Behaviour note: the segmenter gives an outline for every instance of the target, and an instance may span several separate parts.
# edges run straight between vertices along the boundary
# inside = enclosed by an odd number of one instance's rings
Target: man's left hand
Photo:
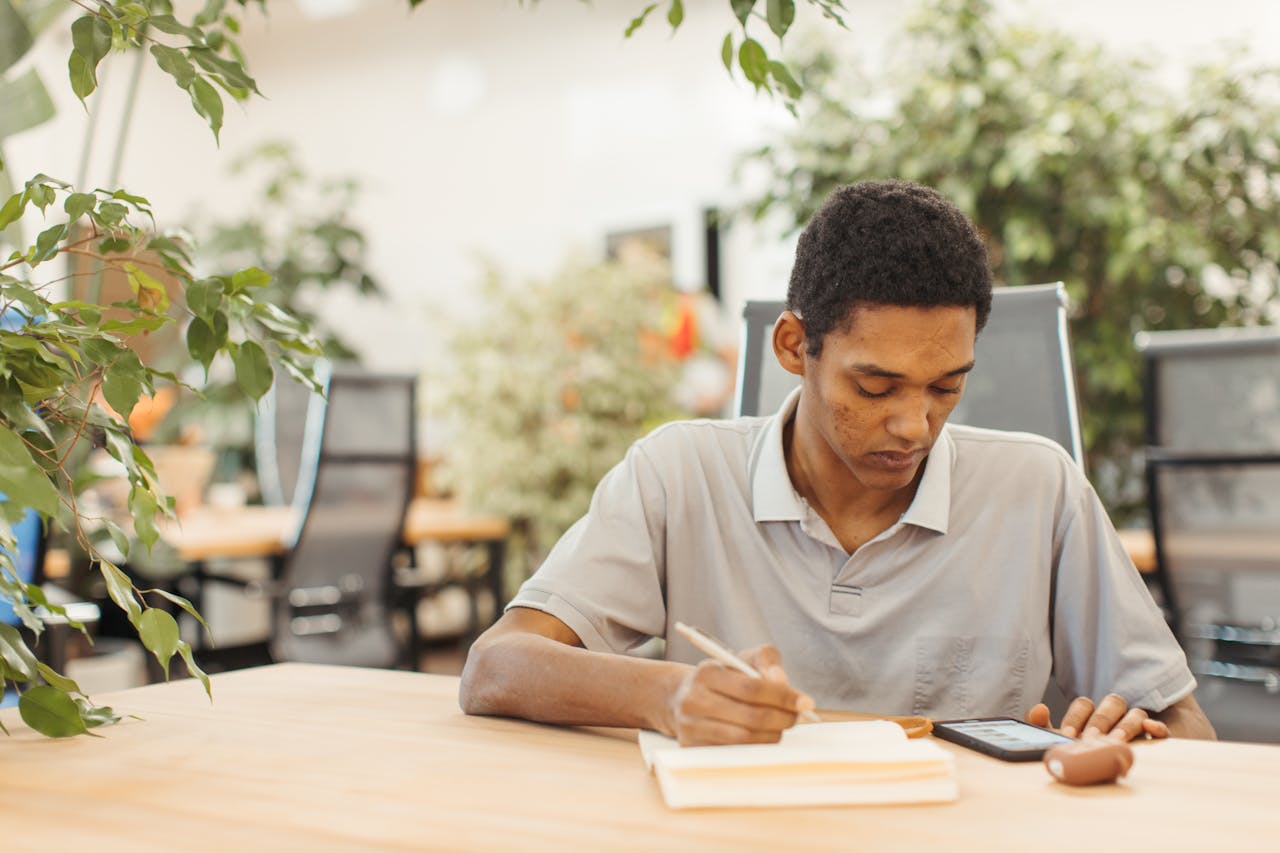
[[[1106,736],[1122,741],[1128,741],[1138,737],[1167,738],[1170,733],[1166,724],[1149,716],[1147,712],[1139,708],[1129,708],[1125,699],[1117,694],[1109,694],[1096,706],[1088,697],[1078,697],[1069,706],[1061,721],[1059,731],[1066,736],[1087,738],[1101,736]],[[1043,727],[1050,727],[1050,713],[1047,706],[1042,703],[1036,705],[1027,712],[1024,718],[1026,722]]]

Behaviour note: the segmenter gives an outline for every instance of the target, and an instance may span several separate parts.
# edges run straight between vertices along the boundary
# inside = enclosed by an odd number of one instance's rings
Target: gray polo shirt
[[[781,428],[794,411],[797,391],[774,417],[671,423],[638,441],[598,485],[589,512],[570,529],[509,605],[541,609],[566,623],[590,650],[625,653],[652,637],[665,637],[667,658],[696,664],[704,656],[671,630],[676,620],[699,626],[738,650],[771,642],[779,648],[790,679],[825,708],[946,717],[1007,714],[1019,717],[1041,698],[1052,676],[1066,696],[1120,694],[1132,704],[1157,712],[1192,692],[1195,684],[1183,654],[1120,543],[1096,494],[1076,464],[1057,444],[1034,435],[947,425],[930,453],[915,499],[897,523],[849,555],[826,524],[796,492],[786,471]]]

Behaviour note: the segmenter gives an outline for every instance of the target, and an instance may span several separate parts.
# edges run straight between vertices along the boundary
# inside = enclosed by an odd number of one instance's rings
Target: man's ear
[[[800,376],[804,376],[804,353],[807,345],[803,322],[792,311],[788,310],[782,313],[774,325],[772,342],[775,355],[782,368],[790,373]]]

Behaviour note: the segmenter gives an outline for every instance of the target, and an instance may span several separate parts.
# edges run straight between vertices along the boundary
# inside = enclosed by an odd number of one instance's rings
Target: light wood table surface
[[[143,717],[102,731],[103,737],[49,742],[22,726],[14,709],[2,713],[13,736],[0,739],[0,802],[6,815],[23,817],[9,832],[37,832],[40,847],[95,850],[298,851],[363,850],[745,851],[750,850],[1106,851],[1120,848],[1162,851],[1270,850],[1280,835],[1280,813],[1274,797],[1280,775],[1280,747],[1186,741],[1137,744],[1135,766],[1121,784],[1076,790],[1054,783],[1040,764],[1007,764],[939,741],[956,754],[961,794],[955,803],[913,806],[674,812],[664,806],[654,779],[644,770],[632,730],[560,728],[504,719],[466,717],[457,709],[457,678],[405,672],[285,664],[213,676],[214,703],[190,680],[98,697],[118,710]]]
[[[221,508],[206,505],[194,508],[183,515],[178,523],[166,522],[161,525],[162,536],[186,560],[192,562],[221,558],[236,559],[279,556],[287,551],[287,541],[297,522],[297,515],[291,507],[271,506],[248,506]],[[510,524],[504,517],[467,513],[453,501],[419,497],[412,500],[407,510],[404,531],[404,543],[410,546],[425,542],[483,542],[505,540],[510,534]]]

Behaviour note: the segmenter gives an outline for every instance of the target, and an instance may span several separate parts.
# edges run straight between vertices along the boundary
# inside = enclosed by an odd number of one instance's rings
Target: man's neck
[[[849,475],[842,461],[827,448],[802,429],[797,429],[797,417],[794,413],[783,430],[783,448],[788,474],[795,490],[827,524],[845,549],[850,553],[894,524],[913,502],[924,471],[923,463],[910,485],[895,491],[871,490]]]

